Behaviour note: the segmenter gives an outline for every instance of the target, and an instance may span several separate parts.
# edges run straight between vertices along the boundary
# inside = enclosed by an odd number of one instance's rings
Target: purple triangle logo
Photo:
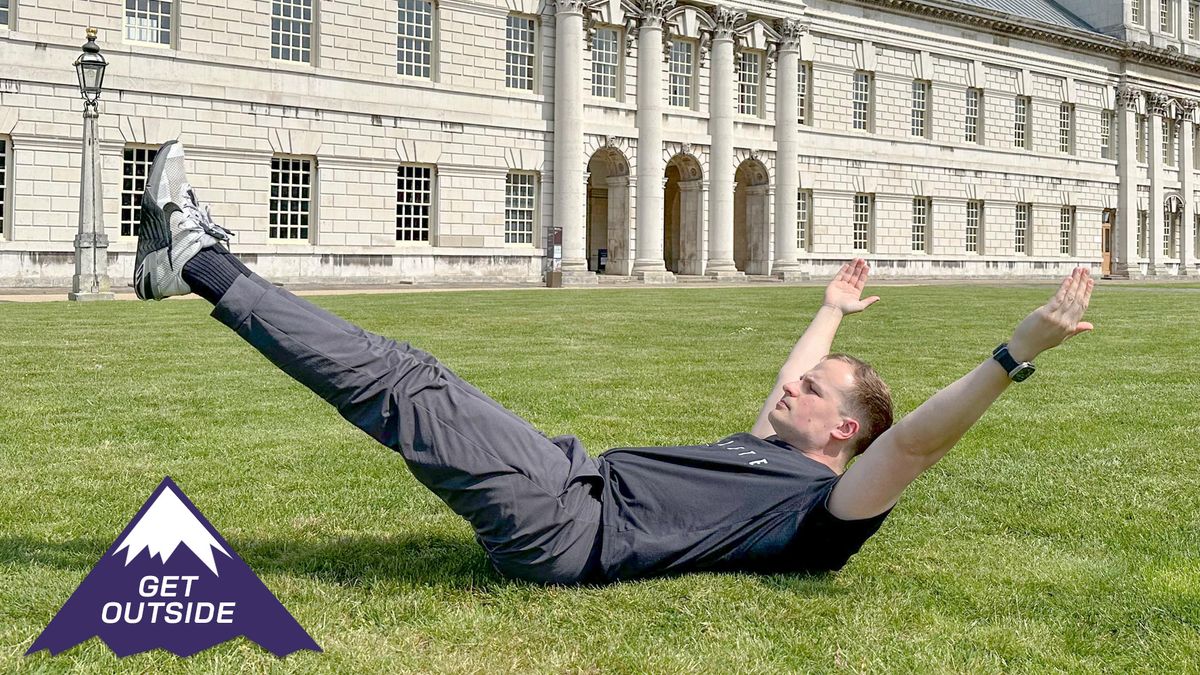
[[[52,656],[97,636],[120,658],[160,647],[184,658],[241,635],[281,658],[299,649],[322,650],[169,477],[166,477],[25,654],[48,648]]]

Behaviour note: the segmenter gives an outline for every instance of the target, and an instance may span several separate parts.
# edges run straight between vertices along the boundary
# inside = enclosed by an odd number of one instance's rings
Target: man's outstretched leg
[[[280,368],[336,407],[342,416],[385,445],[401,453],[415,477],[471,523],[497,569],[506,575],[540,582],[569,583],[587,580],[595,565],[595,543],[599,526],[599,501],[591,488],[600,480],[595,463],[582,452],[567,453],[529,425],[454,375],[427,353],[362,330],[258,278],[218,244],[231,234],[216,225],[199,205],[183,173],[183,148],[171,142],[160,150],[148,178],[135,272],[135,288],[142,299],[157,299],[194,291],[215,303],[213,314]]]

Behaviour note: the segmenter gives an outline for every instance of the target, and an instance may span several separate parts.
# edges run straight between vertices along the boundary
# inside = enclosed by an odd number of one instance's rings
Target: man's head
[[[797,381],[785,384],[783,396],[768,418],[777,435],[784,441],[801,450],[815,450],[827,455],[844,455],[847,460],[862,453],[874,440],[891,426],[893,418],[891,394],[888,387],[870,365],[854,357],[843,354],[830,354]]]

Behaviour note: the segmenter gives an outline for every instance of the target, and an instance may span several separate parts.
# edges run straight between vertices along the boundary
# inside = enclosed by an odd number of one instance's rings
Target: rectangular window
[[[1174,34],[1174,18],[1176,14],[1174,4],[1176,0],[1160,0],[1160,31],[1170,34]]]
[[[873,195],[859,193],[855,195],[854,202],[852,247],[854,251],[869,252],[871,243],[871,228],[873,220]]]
[[[812,190],[799,189],[797,195],[797,246],[800,251],[808,251],[811,247],[811,226],[812,204]]]
[[[1075,217],[1075,208],[1072,206],[1063,206],[1060,211],[1060,254],[1067,255],[1073,255],[1073,237]]]
[[[751,52],[739,52],[737,56],[738,106],[738,114],[753,116],[758,116],[760,109],[760,87],[761,65],[759,53]]]
[[[1190,1],[1188,15],[1188,35],[1191,40],[1200,40],[1200,17],[1197,16],[1200,14],[1200,2],[1194,1]]]
[[[536,28],[535,18],[510,14],[507,19],[506,38],[506,86],[513,89],[534,91],[534,63]]]
[[[140,207],[143,194],[146,188],[146,179],[157,152],[157,148],[147,147],[127,146],[123,152],[121,201],[121,236],[138,236],[140,228]]]
[[[1014,130],[1013,141],[1014,147],[1024,149],[1029,149],[1031,137],[1028,130],[1029,114],[1031,102],[1030,97],[1020,96],[1015,99],[1014,118]]]
[[[1074,105],[1066,103],[1060,105],[1059,136],[1059,151],[1065,153],[1073,154],[1074,150]]]
[[[927,137],[929,129],[928,120],[928,104],[930,89],[930,82],[921,80],[914,80],[912,86],[911,135],[917,137]]]
[[[431,227],[433,200],[433,167],[417,165],[400,165],[397,172],[396,225],[395,235],[397,241],[414,242],[429,242],[431,237]]]
[[[1139,210],[1137,224],[1137,239],[1138,253],[1139,257],[1145,258],[1149,256],[1149,243],[1147,235],[1148,227],[1148,210]]]
[[[434,16],[434,6],[430,0],[398,0],[397,41],[397,74],[428,79],[432,77]]]
[[[305,63],[311,63],[312,32],[313,26],[313,0],[272,0],[271,56],[275,59]]]
[[[1137,162],[1144,164],[1148,162],[1148,120],[1146,115],[1140,114],[1136,114],[1136,140]]]
[[[269,238],[284,240],[308,240],[310,236],[312,175],[313,160],[309,159],[285,157],[271,157],[271,189],[269,213]]]
[[[170,46],[173,20],[172,13],[173,4],[172,0],[125,0],[125,40]],[[7,23],[4,19],[0,19],[0,24]]]
[[[505,244],[532,244],[534,240],[534,224],[536,197],[536,175],[528,172],[508,172],[506,180],[505,221]]]
[[[873,131],[872,115],[873,97],[873,76],[870,72],[859,71],[854,74],[853,101],[853,128],[857,130]]]
[[[812,78],[812,62],[800,62],[798,70],[798,122],[802,125],[811,125],[811,100],[809,94],[809,89]]]
[[[621,51],[618,46],[620,42],[620,36],[616,29],[602,27],[596,30],[593,37],[591,54],[592,60],[592,94],[597,97],[616,99],[618,90],[618,77]]]
[[[967,202],[966,213],[965,236],[965,250],[969,253],[978,253],[980,249],[981,236],[984,205],[982,201],[976,200],[971,200]]]
[[[9,156],[9,149],[10,145],[6,138],[0,138],[0,238],[6,234],[6,216]]]
[[[0,25],[4,26],[8,26],[10,22],[10,13],[9,4],[10,0],[0,0]]]
[[[668,68],[669,73],[668,90],[668,105],[691,109],[693,105],[693,92],[695,49],[694,43],[682,40],[671,40],[670,45]]]
[[[1131,4],[1132,6],[1132,20],[1135,25],[1142,26],[1144,25],[1143,0],[1132,0]]]
[[[1101,127],[1100,131],[1101,149],[1101,157],[1105,159],[1113,159],[1112,129],[1114,125],[1115,115],[1114,111],[1108,110],[1102,110],[1100,119]]]
[[[1164,119],[1162,126],[1162,158],[1165,166],[1176,166],[1178,157],[1178,128],[1176,120],[1172,119]]]
[[[1164,214],[1164,224],[1163,255],[1167,258],[1176,258],[1177,237],[1179,220],[1181,213],[1177,212],[1173,213],[1167,210]]]
[[[1027,242],[1032,210],[1032,204],[1026,203],[1017,203],[1015,211],[1014,244],[1014,252],[1018,254],[1027,254]]]
[[[912,220],[911,247],[913,252],[928,253],[929,217],[931,210],[931,199],[926,197],[914,197],[912,208]]]
[[[980,143],[982,136],[980,132],[981,122],[981,112],[983,104],[983,93],[981,89],[973,88],[967,88],[966,95],[964,117],[964,141],[971,143]]]

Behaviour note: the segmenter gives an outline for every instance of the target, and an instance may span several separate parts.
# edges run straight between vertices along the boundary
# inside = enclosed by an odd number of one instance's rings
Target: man
[[[1010,341],[971,372],[934,396],[893,428],[889,389],[868,365],[851,357],[828,353],[842,316],[866,309],[879,298],[860,298],[869,273],[862,259],[846,264],[826,290],[824,304],[793,350],[750,433],[738,433],[706,446],[615,449],[593,459],[571,435],[550,439],[451,372],[425,352],[360,329],[256,276],[220,245],[231,233],[215,224],[186,181],[183,148],[174,141],[161,147],[147,180],[135,271],[135,288],[140,299],[155,299],[195,292],[215,304],[212,315],[239,334],[273,363],[337,408],[348,421],[402,455],[414,476],[470,523],[494,567],[506,576],[542,583],[595,583],[701,570],[739,570],[759,573],[838,570],[878,528],[906,486],[943,456],[1010,383],[1029,376],[1033,357],[1092,327],[1080,322],[1093,288],[1087,270],[1075,270],[1054,297],[1019,324]]]

